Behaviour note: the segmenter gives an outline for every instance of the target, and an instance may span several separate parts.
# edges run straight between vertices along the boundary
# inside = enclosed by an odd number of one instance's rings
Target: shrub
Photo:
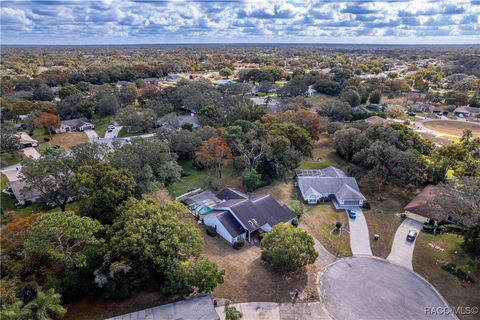
[[[245,171],[242,175],[242,180],[243,184],[245,187],[247,192],[251,192],[256,190],[261,184],[261,175],[256,171],[254,170],[250,172],[249,171]]]
[[[400,218],[402,219],[406,219],[407,217],[407,215],[405,213],[401,213]]]
[[[212,226],[208,226],[206,230],[206,232],[209,236],[214,237],[218,234],[217,233],[216,229]]]
[[[45,142],[46,142],[50,141],[50,137],[45,137],[43,138]]]
[[[294,212],[296,213],[297,217],[301,217],[303,215],[304,211],[304,206],[302,202],[297,200],[291,200],[289,204],[290,209]]]
[[[453,263],[448,263],[445,265],[441,266],[442,269],[457,277],[462,280],[474,283],[475,282],[473,278],[460,268],[457,268],[455,264]]]
[[[243,317],[242,313],[237,310],[236,309],[235,307],[231,307],[230,305],[230,301],[227,300],[225,304],[225,311],[224,309],[225,315],[225,319],[228,320],[239,320]]]
[[[291,223],[294,227],[297,227],[299,223],[298,218],[294,218]]]
[[[367,210],[371,209],[371,206],[369,202],[367,200],[365,203],[364,201],[362,208],[366,209]]]
[[[260,244],[261,250],[261,259],[283,271],[290,272],[295,271],[304,266],[313,263],[318,256],[318,254],[314,247],[314,239],[305,231],[287,224],[277,224],[270,232],[266,233]]]
[[[341,221],[337,221],[335,224],[336,229],[340,229],[342,226],[343,225]]]
[[[245,239],[243,238],[239,238],[238,240],[234,242],[233,247],[233,248],[238,250],[238,249],[242,248],[245,244]]]
[[[427,224],[424,224],[423,227],[423,231],[427,232],[428,233],[433,233],[436,228],[435,226]]]

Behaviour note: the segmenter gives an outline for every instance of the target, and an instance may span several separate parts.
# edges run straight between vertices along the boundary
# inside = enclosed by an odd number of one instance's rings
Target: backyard
[[[422,232],[416,241],[413,259],[413,266],[415,271],[424,277],[433,284],[448,302],[452,307],[461,306],[480,307],[480,288],[478,283],[480,282],[480,266],[478,260],[476,261],[467,255],[463,250],[461,246],[463,239],[462,237],[454,234],[433,235]],[[473,287],[463,286],[460,280],[455,276],[442,269],[440,266],[449,262],[454,263],[472,277],[476,282]],[[458,315],[461,320],[469,320],[478,319],[478,314],[476,315]]]
[[[199,169],[194,166],[191,160],[179,160],[178,162],[184,171],[179,181],[169,185],[166,188],[172,197],[175,197],[192,190],[199,188],[209,189],[206,185],[205,177],[218,177],[218,172],[206,169]],[[222,168],[222,179],[219,179],[220,190],[223,186],[240,187],[241,186],[240,175],[241,175],[238,171],[234,169],[231,162]]]

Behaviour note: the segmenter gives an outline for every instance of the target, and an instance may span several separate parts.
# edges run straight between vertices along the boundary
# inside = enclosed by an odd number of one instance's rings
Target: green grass
[[[105,117],[101,118],[95,117],[91,119],[92,122],[95,126],[95,130],[97,134],[101,137],[104,137],[106,131],[108,126],[111,122],[112,121],[111,117]]]
[[[342,222],[342,228],[348,228],[348,221],[344,210],[336,210],[331,203],[323,203],[325,204],[311,205],[306,205],[304,213],[300,219],[300,223],[299,226],[307,231],[324,245],[327,250],[334,255],[340,257],[351,256],[351,252],[349,238],[349,234],[344,230],[340,234],[336,234],[331,230],[335,229],[335,223],[338,221]]]
[[[42,128],[38,128],[34,130],[32,135],[30,136],[34,139],[38,141],[38,143],[40,143],[44,142],[44,138],[49,136],[45,129]]]
[[[0,167],[4,167],[18,163],[22,160],[19,154],[20,153],[1,153],[0,156]]]
[[[203,181],[205,176],[213,174],[217,175],[219,173],[209,170],[205,169],[201,170],[193,166],[193,165],[191,160],[179,160],[178,162],[179,164],[187,175],[180,178],[180,180],[174,183],[167,186],[166,188],[172,197],[175,197],[182,194],[194,189],[201,188],[206,188],[204,181]],[[227,185],[230,186],[240,186],[240,179],[239,181],[240,174],[235,170],[231,164],[228,165],[223,167],[222,170],[222,178],[219,185],[223,186]]]
[[[462,248],[463,237],[453,234],[434,235],[421,232],[416,241],[413,259],[413,264],[414,270],[424,277],[438,289],[451,306],[480,306],[480,264],[465,253]],[[476,282],[476,288],[464,288],[457,277],[441,269],[441,264],[449,262],[455,264],[473,277]],[[459,315],[459,318],[463,320],[469,319],[478,319],[478,315]],[[429,244],[431,243],[440,246],[444,251],[433,249]]]
[[[347,163],[343,159],[338,156],[336,152],[333,148],[328,140],[322,138],[315,146],[312,158],[306,158],[302,160],[300,164],[299,169],[322,169],[329,166],[335,166],[344,169],[347,167]]]

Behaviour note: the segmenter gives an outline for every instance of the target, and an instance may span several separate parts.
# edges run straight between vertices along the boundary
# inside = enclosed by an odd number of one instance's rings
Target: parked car
[[[407,238],[407,241],[413,242],[415,239],[417,235],[418,234],[414,231],[410,230],[407,235],[406,240]]]
[[[356,213],[355,211],[351,209],[347,209],[347,211],[349,218],[354,219],[356,218]]]
[[[111,130],[115,129],[115,126],[113,125],[109,125],[107,128],[107,130]]]

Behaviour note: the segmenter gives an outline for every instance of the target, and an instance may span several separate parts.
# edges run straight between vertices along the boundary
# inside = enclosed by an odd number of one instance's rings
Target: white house
[[[305,202],[309,204],[316,204],[321,201],[332,200],[336,206],[362,206],[366,199],[360,191],[355,178],[346,176],[345,172],[335,167],[331,166],[324,169],[318,170],[298,170],[296,171],[298,187]]]
[[[61,121],[61,123],[59,127],[55,129],[56,134],[57,133],[69,132],[80,131],[91,130],[95,128],[94,124],[93,124],[86,118],[77,118],[79,119],[74,119]]]

